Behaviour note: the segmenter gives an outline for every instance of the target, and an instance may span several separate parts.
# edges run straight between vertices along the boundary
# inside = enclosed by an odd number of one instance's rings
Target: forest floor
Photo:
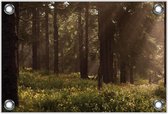
[[[103,89],[99,92],[97,89],[97,80],[88,80],[90,79],[85,80],[81,80],[78,73],[74,73],[66,75],[64,74],[58,76],[52,75],[47,75],[43,73],[28,71],[21,71],[19,78],[19,88],[18,92],[20,105],[14,111],[21,112],[29,112],[27,111],[36,112],[93,112],[130,112],[128,111],[135,112],[156,112],[153,106],[154,100],[161,99],[165,101],[166,97],[166,92],[164,87],[154,84],[138,84],[134,85],[128,84],[116,84],[118,85],[110,84],[103,84]],[[164,107],[162,111],[166,111],[166,105]]]

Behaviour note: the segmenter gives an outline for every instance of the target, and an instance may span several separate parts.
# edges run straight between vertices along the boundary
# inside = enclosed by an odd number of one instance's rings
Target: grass
[[[127,112],[131,111],[132,112],[157,112],[153,106],[153,102],[157,99],[161,99],[165,101],[166,95],[165,88],[155,84],[150,85],[148,84],[137,85],[125,84],[120,84],[116,85],[110,84],[104,84],[101,93],[97,89],[97,80],[84,80],[80,79],[78,73],[69,74],[67,75],[63,74],[58,76],[52,75],[46,75],[38,72],[22,71],[21,70],[19,80],[19,99],[20,105],[14,111],[21,112],[44,112],[42,111],[49,112]],[[165,105],[162,111],[165,112],[167,107]]]

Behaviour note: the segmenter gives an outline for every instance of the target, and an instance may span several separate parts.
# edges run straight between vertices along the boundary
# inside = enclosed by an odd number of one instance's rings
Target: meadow
[[[97,81],[88,79],[84,80],[80,79],[79,73],[65,74],[61,74],[58,76],[52,75],[54,74],[47,75],[44,73],[28,71],[21,71],[19,79],[19,90],[18,90],[20,106],[16,107],[15,111],[24,112],[44,112],[42,111],[49,112],[131,112],[153,112],[158,111],[153,108],[153,102],[157,99],[161,99],[165,101],[166,96],[166,92],[164,87],[154,84],[150,84],[144,83],[145,81],[138,82],[134,85],[130,84],[103,84],[103,87],[101,91],[97,91]],[[166,106],[164,106],[162,111],[166,111]]]

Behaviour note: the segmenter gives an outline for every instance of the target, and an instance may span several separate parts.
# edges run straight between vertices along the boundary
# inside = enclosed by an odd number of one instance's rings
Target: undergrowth
[[[153,102],[157,99],[160,99],[165,101],[166,97],[166,92],[165,88],[155,84],[144,84],[140,85],[122,84],[115,85],[113,84],[103,84],[103,87],[101,91],[97,90],[97,80],[83,80],[79,78],[79,74],[75,73],[67,75],[63,74],[58,76],[52,75],[47,75],[36,72],[22,71],[21,70],[19,78],[19,99],[20,105],[14,110],[21,112],[43,112],[41,111],[50,112],[107,112],[156,112],[153,106]],[[162,111],[166,111],[166,107],[165,105]]]

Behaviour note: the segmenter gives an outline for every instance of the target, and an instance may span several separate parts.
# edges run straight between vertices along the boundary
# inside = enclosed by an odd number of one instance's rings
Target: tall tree
[[[32,20],[32,39],[33,37],[32,44],[32,68],[33,70],[37,70],[38,68],[38,67],[37,63],[38,65],[37,60],[37,25],[36,27],[37,23],[37,8],[34,7],[32,10],[33,15]]]
[[[47,3],[44,5],[46,5],[45,10],[45,28],[46,26],[45,31],[45,60],[46,72],[49,72],[49,37],[48,24],[48,13],[49,11]]]
[[[113,82],[115,81],[113,75],[113,55],[114,35],[115,31],[114,33],[115,24],[111,21],[112,16],[112,12],[113,6],[109,4],[101,4],[99,7],[99,12],[98,16],[99,22],[99,34],[100,50],[100,72],[99,74],[100,80],[102,76],[104,82],[107,83]]]
[[[137,36],[137,31],[135,31],[140,29],[136,26],[131,26],[131,22],[136,22],[135,19],[137,19],[137,15],[135,15],[135,9],[137,8],[138,4],[134,3],[126,3],[122,5],[127,9],[122,10],[120,16],[119,14],[118,19],[119,33],[120,36],[119,41],[119,45],[120,63],[120,83],[126,83],[129,78],[130,83],[133,83],[133,70],[135,53],[132,53],[132,50],[135,48],[132,46],[135,42],[134,38],[136,34]],[[140,21],[137,21],[137,25],[139,24],[141,23],[138,23],[142,21],[139,19]],[[136,27],[138,29],[132,29]],[[134,14],[132,14],[130,13],[134,12]],[[125,77],[129,75],[129,77]],[[130,37],[129,38],[129,39],[126,38]],[[130,11],[131,11],[133,12],[129,12]],[[138,41],[138,38],[137,39]]]
[[[54,13],[54,73],[58,74],[59,73],[58,60],[58,28],[57,23],[58,25],[57,12],[57,5],[55,2]]]
[[[83,64],[84,60],[84,50],[83,46],[84,48],[83,39],[84,41],[83,36],[83,31],[82,16],[82,9],[79,8],[78,11],[79,9],[78,14],[79,12],[78,17],[78,33],[79,37],[78,35],[79,43],[79,57],[80,65],[79,63],[80,67],[80,72],[81,78],[84,78],[84,69],[83,71],[84,67],[84,62]]]
[[[150,8],[144,6],[144,7],[141,7],[141,5],[146,5],[142,3],[126,3],[125,5],[124,3],[125,10],[123,10],[123,11],[119,17],[118,23],[119,25],[119,32],[120,36],[119,41],[120,65],[120,82],[122,83],[126,83],[127,79],[131,79],[129,80],[133,85],[134,81],[134,78],[133,73],[134,75],[134,70],[137,60],[137,59],[141,54],[142,56],[142,50],[144,49],[145,39],[146,39],[144,34],[146,29],[144,27],[148,24],[145,24],[146,20],[147,20],[147,16],[149,16],[148,11],[149,13]],[[141,9],[143,8],[143,10]],[[139,18],[140,17],[142,18]],[[133,25],[135,26],[132,26]],[[126,77],[127,76],[129,77]]]
[[[120,83],[126,83],[127,68],[128,62],[127,63],[128,59],[127,54],[128,50],[127,52],[128,45],[127,40],[125,40],[126,37],[124,33],[125,33],[125,28],[123,27],[126,27],[126,24],[128,20],[129,13],[127,11],[123,10],[120,12],[120,16],[119,14],[118,18],[117,22],[118,20],[119,32],[120,37],[119,40],[119,49],[120,59],[119,57],[120,61],[119,65],[120,67]],[[127,5],[126,3],[124,7],[127,7]]]
[[[18,58],[18,52],[17,54],[18,46],[18,38],[16,34],[16,27],[15,29],[16,24],[14,20],[16,19],[15,14],[10,15],[10,16],[5,13],[6,12],[2,12],[2,48],[2,107],[4,102],[4,101],[8,99],[12,99],[15,103],[17,106],[18,104],[18,92],[17,79],[19,74]],[[17,12],[17,3],[12,3],[15,7]],[[2,9],[7,3],[7,2],[3,2],[2,5]],[[1,10],[3,11],[3,9]]]
[[[85,48],[84,52],[85,56],[84,54],[84,60],[83,64],[84,68],[84,72],[82,73],[84,73],[82,77],[84,79],[88,78],[88,25],[89,11],[89,5],[90,4],[86,3],[85,8],[85,41],[84,50]]]
[[[129,65],[130,69],[129,67],[130,71],[130,83],[133,84],[134,84],[134,77],[133,73],[135,72],[133,71],[134,67],[133,69],[134,65],[131,61],[130,63],[130,67]]]
[[[36,18],[37,22],[36,25],[37,23],[36,28],[36,35],[37,39],[36,37],[37,41],[36,40],[37,47],[37,58],[38,56],[37,63],[37,70],[41,69],[40,68],[40,61],[39,48],[40,42],[39,44],[40,40],[40,8],[39,7],[35,10],[37,11]]]

